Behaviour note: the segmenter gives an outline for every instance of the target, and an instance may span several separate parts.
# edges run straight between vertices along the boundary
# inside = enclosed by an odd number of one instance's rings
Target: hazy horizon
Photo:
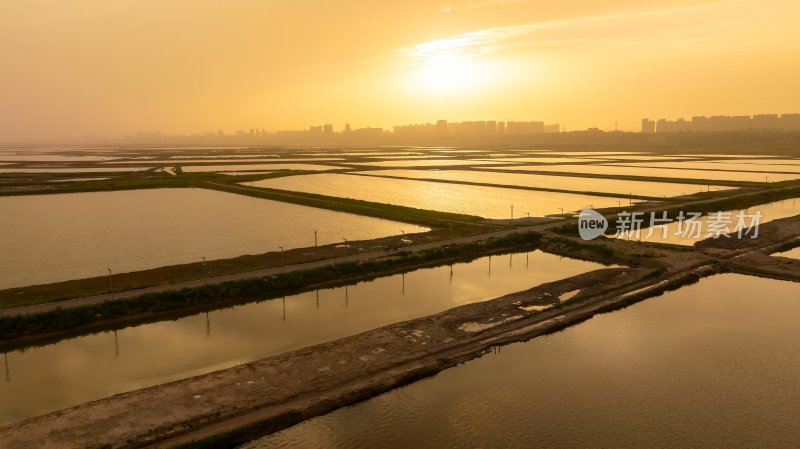
[[[540,120],[574,129],[594,127],[637,131],[642,117],[656,118],[796,112],[800,94],[795,85],[800,75],[800,31],[795,22],[800,4],[786,1],[725,0],[702,2],[666,0],[644,4],[627,0],[597,3],[577,0],[546,4],[524,0],[410,1],[402,2],[234,1],[221,3],[204,0],[163,2],[82,0],[71,2],[42,0],[25,2],[0,1],[0,42],[5,58],[0,77],[0,142],[38,143],[92,135],[115,137],[156,130],[179,133],[255,128],[271,130],[302,129],[314,124],[333,123],[340,130],[346,120],[357,126],[390,126],[437,120]]]

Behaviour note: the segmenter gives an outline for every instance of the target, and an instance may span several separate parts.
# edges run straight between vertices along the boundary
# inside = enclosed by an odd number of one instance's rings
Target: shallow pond
[[[382,176],[434,179],[470,182],[558,189],[591,192],[600,192],[627,195],[631,194],[656,197],[684,195],[713,190],[724,190],[732,187],[710,186],[699,184],[664,183],[594,178],[515,173],[501,173],[486,171],[448,170],[380,170],[365,173]]]
[[[354,334],[396,322],[429,315],[463,304],[486,300],[599,268],[600,264],[564,258],[537,251],[526,253],[479,258],[471,262],[414,271],[348,286],[305,293],[191,316],[172,321],[164,321],[64,340],[52,345],[7,353],[7,379],[2,377],[5,360],[0,356],[0,424],[40,414],[113,394],[184,378]]]
[[[249,449],[276,448],[399,448],[596,448],[603,449],[646,448],[785,448],[800,446],[797,418],[800,414],[800,325],[800,284],[728,274],[717,276],[612,313],[600,315],[558,333],[511,345],[430,378],[305,422],[245,446]]]
[[[610,207],[628,203],[629,199],[554,192],[547,192],[423,181],[342,174],[317,174],[268,179],[254,182],[254,186],[327,195],[424,209],[502,219],[511,218],[511,205],[514,209],[514,218],[525,217],[528,211],[533,216],[542,216],[564,212],[574,211],[592,206],[596,208]]]
[[[409,233],[427,230],[414,225],[204,189],[143,189],[126,191],[0,197],[0,270],[0,288],[6,288],[106,275],[109,267],[114,274],[177,264],[199,262],[203,256],[210,260],[279,250],[279,245],[288,248],[314,246],[314,229],[318,230],[318,240],[320,245],[350,240],[372,239],[400,233],[400,228]]]

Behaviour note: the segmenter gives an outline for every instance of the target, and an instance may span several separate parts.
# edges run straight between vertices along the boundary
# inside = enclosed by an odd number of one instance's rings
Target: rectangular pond
[[[191,173],[194,172],[207,172],[230,171],[253,171],[276,170],[298,170],[321,171],[331,170],[339,168],[334,166],[314,164],[290,164],[277,163],[273,164],[247,164],[215,165],[182,165],[182,171]],[[177,162],[176,165],[181,165]]]
[[[429,378],[311,420],[246,445],[243,449],[290,448],[318,449],[493,448],[586,448],[611,449],[668,448],[728,448],[732,449],[800,447],[797,419],[800,414],[800,328],[796,323],[800,310],[800,284],[728,274],[704,279],[698,283],[589,320],[550,335],[507,346]]]
[[[674,222],[667,225],[660,225],[651,229],[643,229],[639,235],[633,234],[623,238],[641,241],[674,244],[685,246],[691,246],[698,241],[708,237],[709,228],[709,221],[715,221],[707,215],[697,219],[701,232],[700,238],[696,237],[690,225],[685,224],[681,227],[680,223]],[[800,214],[800,199],[789,199],[761,205],[754,206],[744,210],[722,211],[729,213],[732,221],[729,226],[734,238],[738,238],[736,226],[739,220],[736,215],[742,212],[749,217],[759,212],[761,213],[760,224],[764,224],[771,221],[794,216]],[[745,221],[744,228],[750,226],[751,218],[743,217]],[[692,211],[689,207],[685,212],[687,216]],[[650,215],[643,217],[649,224]],[[750,238],[749,234],[743,238]]]
[[[480,258],[473,261],[398,274],[348,286],[311,292],[199,314],[171,321],[163,321],[63,340],[54,344],[10,352],[0,359],[0,374],[5,367],[7,376],[0,384],[0,425],[111,395],[204,373],[351,335],[392,323],[433,314],[464,304],[486,300],[600,268],[599,264],[565,258],[538,251]]]
[[[656,197],[685,195],[712,190],[724,190],[732,187],[708,186],[701,184],[663,183],[595,178],[585,178],[574,176],[555,176],[535,174],[513,173],[501,173],[490,171],[448,170],[381,170],[362,173],[383,176],[406,178],[418,178],[520,186],[544,188],[554,188],[577,191],[590,192],[600,192],[627,195],[631,194]]]
[[[369,162],[363,162],[353,163],[353,165],[366,165],[378,167],[417,167],[456,166],[489,165],[502,164],[507,163],[502,161],[459,159],[428,159],[412,160],[404,159],[402,160],[392,160]]]
[[[199,261],[204,257],[210,260],[275,251],[281,246],[288,248],[314,246],[314,229],[318,230],[319,244],[376,238],[397,234],[401,228],[410,233],[427,230],[414,225],[203,189],[145,189],[124,191],[0,197],[0,255],[0,289],[105,275],[108,268],[117,273]]]
[[[480,216],[486,218],[511,219],[511,206],[515,207],[514,218],[525,217],[528,211],[533,217],[554,214],[578,210],[591,206],[598,208],[616,206],[627,203],[629,199],[553,192],[530,191],[506,188],[451,184],[446,183],[340,174],[315,174],[268,179],[254,182],[253,186],[327,195],[439,211]]]
[[[667,178],[698,179],[714,181],[728,181],[765,182],[765,176],[772,182],[791,180],[800,178],[800,174],[779,174],[773,173],[767,174],[755,172],[719,171],[669,168],[656,168],[608,165],[525,165],[521,166],[509,166],[500,168],[490,167],[484,169],[520,170],[529,171],[544,171],[601,175],[610,177],[619,176],[633,176],[657,178]]]
[[[148,169],[150,167],[119,167],[115,166],[101,167],[76,167],[54,166],[52,167],[13,168],[0,167],[0,174],[5,173],[106,173],[143,171]]]
[[[797,174],[800,178],[800,166],[769,164],[745,163],[736,163],[731,161],[725,162],[706,162],[684,161],[677,161],[673,162],[644,162],[640,163],[634,162],[627,162],[623,165],[629,166],[652,168],[687,169],[690,170],[714,170],[747,171],[762,172],[768,175],[777,172],[788,172]]]

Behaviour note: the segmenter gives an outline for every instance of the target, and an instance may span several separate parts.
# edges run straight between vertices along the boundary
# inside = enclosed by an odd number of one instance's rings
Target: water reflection
[[[189,263],[275,251],[282,245],[285,249],[335,243],[344,237],[350,240],[372,239],[396,234],[397,222],[203,189],[182,189],[157,189],[12,197],[0,197],[0,268],[0,288],[4,288],[106,275],[107,268],[119,273],[185,263]],[[425,232],[426,228],[403,223],[406,233]],[[198,269],[198,279],[204,272]]]
[[[700,238],[693,238],[692,232],[687,232],[685,236],[679,231],[680,227],[679,222],[673,222],[666,226],[657,226],[650,229],[643,229],[638,236],[634,234],[626,237],[627,239],[659,243],[665,243],[690,246],[705,238],[709,230],[708,221],[708,215],[696,219],[702,232]],[[738,237],[735,229],[738,220],[736,215],[740,212],[744,212],[745,216],[752,216],[757,212],[761,212],[760,225],[771,221],[791,217],[800,214],[800,201],[796,199],[788,199],[766,204],[754,206],[744,210],[726,211],[731,213],[731,222],[729,227],[733,239]],[[745,227],[750,224],[751,218],[745,218]],[[754,234],[752,232],[743,237],[747,239]],[[688,226],[684,224],[683,231],[689,231]],[[644,219],[649,222],[649,215],[645,215]],[[689,213],[693,211],[689,209],[683,212]],[[613,236],[613,228],[611,231]]]
[[[530,211],[532,216],[542,216],[557,213],[561,210],[573,211],[582,209],[592,204],[600,208],[616,206],[618,201],[628,201],[624,198],[602,197],[577,194],[492,187],[392,178],[369,177],[357,175],[327,173],[304,175],[268,179],[254,182],[253,186],[334,196],[416,208],[502,219],[511,218],[510,205],[517,210]]]
[[[518,263],[519,258],[509,257],[509,264],[491,264],[493,258],[484,257],[471,262],[414,271],[338,288],[318,290],[272,300],[194,315],[173,321],[159,322],[65,340],[53,345],[11,352],[16,374],[14,380],[0,385],[0,424],[118,393],[200,374],[350,335],[387,324],[433,314],[459,305],[492,298],[602,267],[596,263],[567,259],[535,251],[525,255],[529,263]]]
[[[783,252],[774,254],[774,255],[784,257],[796,259],[800,259],[800,247],[799,247]]]
[[[800,414],[800,352],[797,317],[800,313],[800,284],[728,274],[720,275],[612,313],[600,315],[558,333],[502,348],[493,348],[488,355],[443,372],[434,377],[308,421],[245,446],[246,449],[277,448],[498,448],[709,448],[800,447],[797,419]]]

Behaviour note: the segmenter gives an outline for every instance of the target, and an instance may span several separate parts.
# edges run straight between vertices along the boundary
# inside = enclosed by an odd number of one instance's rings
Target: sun
[[[485,82],[485,74],[480,64],[468,56],[462,55],[438,55],[423,63],[413,74],[411,81],[415,88],[430,94],[466,94],[480,89]]]
[[[476,47],[478,41],[477,36],[469,35],[456,38],[430,42],[418,45],[414,49],[412,56],[412,70],[409,80],[412,90],[428,95],[467,95],[478,91],[488,82],[488,64],[480,59],[480,53]]]

